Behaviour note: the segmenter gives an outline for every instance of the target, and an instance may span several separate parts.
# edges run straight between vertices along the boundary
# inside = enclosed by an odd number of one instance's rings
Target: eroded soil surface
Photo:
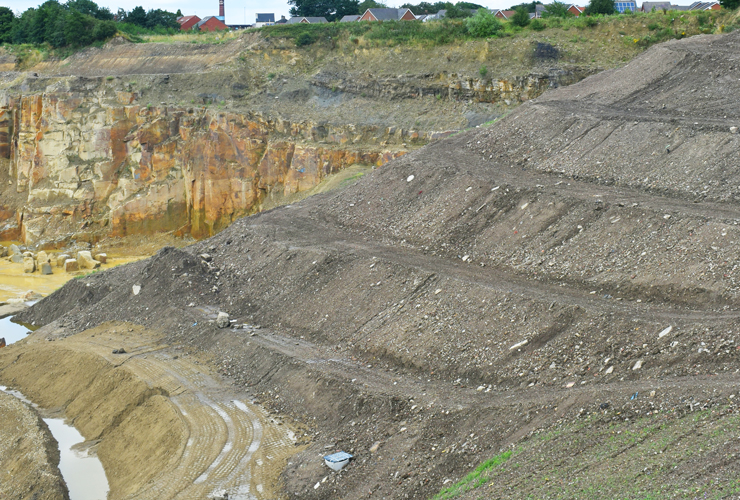
[[[501,457],[490,491],[463,487],[457,494],[467,496],[602,498],[598,485],[607,484],[613,497],[731,497],[737,486],[739,442],[733,426],[738,385],[740,298],[738,291],[738,161],[740,150],[740,33],[672,42],[653,48],[623,68],[598,75],[525,104],[489,128],[456,135],[394,161],[338,193],[328,193],[238,221],[213,238],[183,249],[166,248],[150,259],[73,281],[23,314],[23,320],[47,323],[39,334],[75,343],[81,331],[116,320],[164,332],[157,345],[177,347],[206,358],[237,389],[250,391],[265,407],[279,410],[310,426],[311,445],[291,458],[283,474],[282,494],[302,498],[424,498],[454,484],[488,458]],[[320,456],[342,448],[356,457],[340,474],[330,473]],[[216,328],[217,311],[229,312],[233,328]],[[612,449],[597,446],[627,430],[633,439],[614,438]],[[2,380],[12,376],[3,355]],[[163,357],[161,371],[178,365]]]

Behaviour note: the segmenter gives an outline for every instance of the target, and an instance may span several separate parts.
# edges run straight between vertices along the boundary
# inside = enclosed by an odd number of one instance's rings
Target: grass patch
[[[466,492],[479,487],[487,483],[491,477],[486,473],[507,462],[514,452],[510,450],[498,455],[484,462],[459,482],[449,487],[444,489],[434,497],[434,500],[441,500],[455,498]]]

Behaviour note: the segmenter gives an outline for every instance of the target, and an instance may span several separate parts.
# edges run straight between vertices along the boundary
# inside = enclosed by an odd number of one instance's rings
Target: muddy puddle
[[[13,322],[12,317],[9,316],[4,318],[0,319],[0,338],[4,338],[8,345],[18,341],[24,338],[35,328],[28,325]]]
[[[60,460],[59,469],[68,488],[71,500],[106,500],[109,489],[108,482],[101,461],[95,456],[90,454],[88,449],[83,446],[85,439],[74,427],[67,424],[61,418],[44,418],[43,420],[58,443],[60,454]],[[23,325],[12,322],[10,317],[0,319],[0,332],[5,336],[6,342],[10,344],[25,337],[31,331]],[[31,405],[37,407],[19,392],[0,386],[0,390],[14,396]]]
[[[29,291],[34,291],[44,296],[48,295],[65,284],[69,280],[91,271],[72,273],[66,273],[60,268],[53,266],[53,275],[41,275],[38,271],[33,273],[24,273],[22,264],[9,262],[7,258],[0,258],[0,303],[21,297]],[[109,262],[101,266],[101,269],[106,269],[127,263],[144,259],[149,256],[118,256],[109,254]],[[8,247],[12,242],[0,242],[1,245]]]

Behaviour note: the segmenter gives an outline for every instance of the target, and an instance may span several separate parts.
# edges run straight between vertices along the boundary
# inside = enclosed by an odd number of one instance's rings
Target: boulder
[[[219,312],[216,320],[216,324],[218,328],[225,328],[229,327],[230,323],[229,316],[227,313],[223,312]]]
[[[52,267],[50,263],[48,262],[44,262],[40,264],[40,271],[42,275],[49,275],[53,274]]]
[[[57,267],[64,267],[66,261],[71,258],[71,256],[67,254],[62,254],[57,257],[56,263]]]
[[[19,248],[17,245],[13,244],[11,244],[8,250],[11,255],[15,254],[19,254],[21,253]]]
[[[33,257],[24,257],[23,262],[23,269],[24,273],[31,273],[35,272],[36,268],[36,262]]]
[[[25,257],[29,257],[33,258],[34,257],[32,253],[28,251],[26,251],[22,253],[22,255],[25,259]]]
[[[67,272],[71,272],[78,271],[79,269],[79,265],[77,260],[73,259],[70,258],[65,261],[64,266],[64,271]]]
[[[24,258],[20,253],[15,253],[13,254],[12,255],[10,261],[14,263],[22,263]]]
[[[99,254],[95,254],[93,258],[98,261],[102,264],[106,264],[107,262],[107,254],[105,253],[97,253]]]
[[[1,245],[0,246],[0,258],[5,257],[8,255],[8,249],[5,247]]]
[[[80,269],[95,269],[99,267],[101,263],[93,258],[90,251],[79,251],[77,254],[77,261]]]
[[[36,259],[39,265],[39,266],[44,263],[49,262],[48,254],[44,251],[39,251],[37,254]]]

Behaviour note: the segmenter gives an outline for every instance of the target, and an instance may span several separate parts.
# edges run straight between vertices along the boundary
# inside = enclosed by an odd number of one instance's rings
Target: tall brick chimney
[[[224,4],[224,0],[219,0],[219,15],[222,19],[225,17]]]

